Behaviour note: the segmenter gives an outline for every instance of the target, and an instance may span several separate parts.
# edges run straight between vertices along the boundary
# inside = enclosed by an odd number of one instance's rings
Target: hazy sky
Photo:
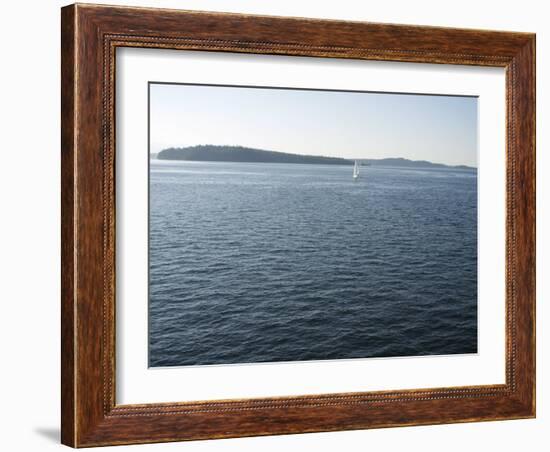
[[[390,94],[255,88],[184,85],[150,84],[150,128],[151,152],[157,152],[168,147],[180,147],[200,144],[237,145],[298,154],[330,156],[349,158],[371,158],[400,157],[454,165],[461,164],[477,166],[477,98],[467,97]]]

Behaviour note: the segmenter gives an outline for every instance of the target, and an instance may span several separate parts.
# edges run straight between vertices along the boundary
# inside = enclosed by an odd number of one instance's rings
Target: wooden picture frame
[[[62,382],[62,443],[75,447],[188,440],[462,422],[528,418],[535,417],[535,38],[534,34],[366,23],[76,4],[62,8]],[[181,402],[140,405],[116,405],[115,400],[115,129],[114,83],[117,46],[301,56],[503,67],[506,73],[506,383],[502,385],[459,387],[201,402]]]

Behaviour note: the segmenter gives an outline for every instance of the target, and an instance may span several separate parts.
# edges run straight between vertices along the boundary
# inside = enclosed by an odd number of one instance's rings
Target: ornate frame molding
[[[535,409],[535,38],[532,34],[254,16],[85,5],[76,4],[62,9],[62,442],[73,447],[259,435],[534,417]],[[254,399],[138,405],[115,405],[115,107],[114,103],[116,47],[140,47],[307,56],[505,67],[506,73],[507,136],[506,229],[506,384],[498,385]]]

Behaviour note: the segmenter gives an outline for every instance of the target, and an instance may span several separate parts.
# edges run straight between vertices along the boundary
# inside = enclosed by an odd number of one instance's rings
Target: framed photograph
[[[62,443],[78,447],[524,418],[535,417],[535,38],[534,34],[75,4],[62,8]]]

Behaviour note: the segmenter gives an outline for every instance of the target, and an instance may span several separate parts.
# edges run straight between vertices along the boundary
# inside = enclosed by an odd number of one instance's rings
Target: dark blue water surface
[[[475,171],[433,170],[363,167],[359,180],[352,181],[352,166],[199,162],[150,161],[150,238],[149,365],[154,366],[196,365],[470,353],[477,352],[477,176]]]

